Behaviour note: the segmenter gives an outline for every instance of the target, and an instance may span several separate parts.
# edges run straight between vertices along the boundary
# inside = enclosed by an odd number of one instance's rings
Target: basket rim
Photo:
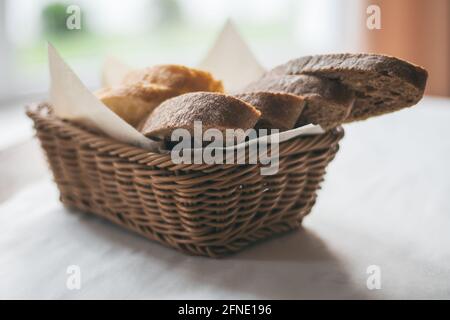
[[[132,162],[146,166],[155,166],[161,168],[172,170],[205,170],[218,167],[227,168],[238,166],[242,166],[243,164],[176,164],[172,161],[170,153],[159,153],[147,150],[139,147],[115,140],[101,132],[76,122],[59,118],[52,113],[51,106],[48,102],[42,102],[26,105],[26,115],[33,120],[36,131],[39,129],[46,128],[56,130],[62,135],[73,138],[91,148],[110,155],[119,157]],[[306,135],[294,137],[286,141],[280,142],[280,156],[304,152],[329,148],[337,145],[344,135],[344,130],[341,125],[322,134],[316,135]],[[251,164],[244,164],[246,167]]]

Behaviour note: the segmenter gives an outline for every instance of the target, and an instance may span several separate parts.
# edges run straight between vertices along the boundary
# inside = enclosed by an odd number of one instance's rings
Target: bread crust
[[[224,90],[222,82],[213,78],[213,77],[209,72],[180,65],[169,64],[167,65],[158,65],[143,69],[132,71],[125,76],[123,82],[125,85],[139,82],[150,83],[164,86],[175,89],[181,93],[203,91],[212,92],[223,92]]]
[[[173,130],[180,128],[184,128],[193,134],[194,125],[194,121],[201,121],[203,130],[214,128],[223,131],[226,129],[252,129],[262,114],[253,106],[232,96],[219,93],[201,92],[194,93],[187,93],[165,101],[154,110],[146,120],[141,129],[141,133],[150,138],[169,140]]]
[[[281,92],[270,92],[263,91],[259,92],[253,92],[236,94],[235,97],[248,103],[254,106],[261,112],[261,116],[255,126],[256,129],[278,129],[281,131],[288,130],[294,128],[301,113],[305,105],[305,98],[300,96]]]
[[[102,89],[96,92],[96,96],[108,107],[114,112],[131,125],[135,127],[163,101],[172,97],[179,95],[179,92],[173,89],[164,86],[144,83],[135,83],[131,85],[120,87]]]
[[[139,128],[146,117],[149,114],[162,102],[167,99],[187,92],[204,91],[223,91],[223,86],[221,81],[215,80],[209,72],[178,65],[159,65],[148,68],[131,71],[124,77],[122,85],[117,87],[100,89],[96,94],[99,99],[112,110],[130,124],[135,127]]]
[[[423,96],[428,75],[426,70],[416,65],[395,57],[377,54],[330,54],[324,55],[308,56],[292,60],[268,72],[273,76],[307,74],[339,81],[344,85],[355,92],[355,102],[351,112],[344,122],[349,122],[366,119],[373,116],[379,115],[415,105]]]
[[[309,75],[286,75],[274,73],[268,73],[260,79],[247,86],[244,91],[262,90],[272,92],[281,92],[288,93],[304,97],[306,101],[305,107],[295,126],[301,126],[311,123],[320,125],[325,129],[332,128],[343,122],[350,112],[354,99],[354,94],[344,86],[337,81]]]

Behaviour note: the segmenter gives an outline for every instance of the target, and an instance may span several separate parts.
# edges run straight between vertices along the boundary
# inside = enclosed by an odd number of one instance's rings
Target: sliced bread
[[[330,54],[311,56],[295,59],[275,68],[269,72],[272,76],[293,75],[312,75],[339,81],[344,85],[355,92],[355,102],[346,122],[366,119],[370,117],[394,111],[414,105],[422,98],[426,84],[428,74],[426,70],[403,60],[394,57],[376,54]]]
[[[269,73],[246,87],[243,91],[264,91],[289,93],[300,96],[303,96],[306,101],[306,105],[295,126],[300,126],[311,123],[320,125],[325,129],[332,128],[343,122],[350,112],[354,99],[354,93],[335,80],[323,79],[315,76],[305,75],[282,75]]]
[[[305,105],[305,100],[303,97],[287,93],[277,92],[252,92],[248,93],[235,94],[235,97],[248,103],[254,106],[261,112],[261,116],[255,126],[256,129],[278,129],[281,131],[288,130],[294,128],[301,113]]]
[[[170,140],[171,135],[173,130],[181,128],[186,129],[192,134],[194,129],[194,121],[201,121],[203,131],[213,128],[223,131],[227,129],[242,129],[246,130],[254,127],[261,114],[255,107],[243,101],[231,96],[219,93],[199,92],[184,94],[166,101],[157,107],[144,122],[140,131],[145,135],[156,140]]]

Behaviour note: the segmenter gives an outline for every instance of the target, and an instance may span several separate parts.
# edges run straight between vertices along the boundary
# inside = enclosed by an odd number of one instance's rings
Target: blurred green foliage
[[[174,62],[185,63],[189,61],[197,62],[208,50],[222,27],[221,21],[207,25],[201,20],[194,20],[183,11],[183,7],[178,0],[148,0],[148,10],[155,10],[149,15],[149,19],[157,19],[151,23],[151,29],[143,27],[141,32],[128,34],[97,34],[94,27],[89,28],[89,18],[94,18],[97,12],[88,11],[88,7],[82,8],[81,15],[81,30],[69,30],[66,25],[67,19],[71,14],[66,12],[69,5],[68,0],[63,0],[44,5],[41,10],[41,36],[18,47],[16,52],[17,56],[18,68],[25,72],[36,72],[47,68],[47,52],[46,41],[50,41],[65,57],[87,65],[95,65],[103,61],[105,56],[117,54],[123,59],[133,65],[148,63],[167,63]],[[237,24],[240,31],[252,46],[255,52],[266,50],[270,52],[277,48],[277,53],[287,46],[292,51],[290,20],[272,21],[257,23],[240,19]],[[106,11],[99,14],[108,14]]]
[[[158,18],[157,25],[162,27],[167,26],[172,26],[177,25],[182,23],[183,18],[183,14],[180,8],[180,6],[177,0],[154,0],[155,7],[158,8]]]
[[[82,22],[82,27],[80,30],[74,29],[72,30],[68,29],[66,24],[67,20],[70,15],[67,11],[67,9],[70,4],[65,4],[60,2],[57,2],[46,5],[43,9],[41,15],[41,21],[43,29],[43,33],[45,37],[62,36],[70,35],[74,35],[81,32],[86,32],[86,28],[84,18],[84,13],[80,12],[81,16],[80,18]]]

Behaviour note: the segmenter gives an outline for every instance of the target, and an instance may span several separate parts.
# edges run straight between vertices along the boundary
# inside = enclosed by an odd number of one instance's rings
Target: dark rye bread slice
[[[248,103],[254,106],[261,112],[261,116],[255,126],[256,129],[278,129],[282,131],[288,130],[294,128],[297,121],[305,105],[305,99],[299,96],[287,93],[265,92],[252,92],[248,93],[235,94],[235,97]]]
[[[308,75],[281,75],[269,73],[246,87],[243,91],[258,91],[281,92],[288,93],[304,97],[306,101],[306,105],[297,122],[296,127],[312,123],[321,125],[322,128],[326,129],[334,127],[343,122],[350,112],[354,99],[354,94],[344,86],[337,81],[317,77]]]
[[[310,56],[292,60],[268,72],[273,76],[307,74],[339,81],[355,92],[355,103],[349,116],[344,122],[366,119],[373,116],[379,115],[415,105],[423,96],[428,75],[426,70],[403,60],[394,57],[376,54],[331,54]]]
[[[199,92],[185,94],[166,100],[152,112],[142,126],[141,131],[145,136],[158,140],[164,140],[169,141],[173,130],[180,128],[187,129],[192,135],[194,130],[194,121],[201,121],[203,133],[209,128],[214,128],[224,132],[227,129],[242,129],[246,130],[254,127],[261,114],[256,108],[249,104],[234,97],[219,93]]]

